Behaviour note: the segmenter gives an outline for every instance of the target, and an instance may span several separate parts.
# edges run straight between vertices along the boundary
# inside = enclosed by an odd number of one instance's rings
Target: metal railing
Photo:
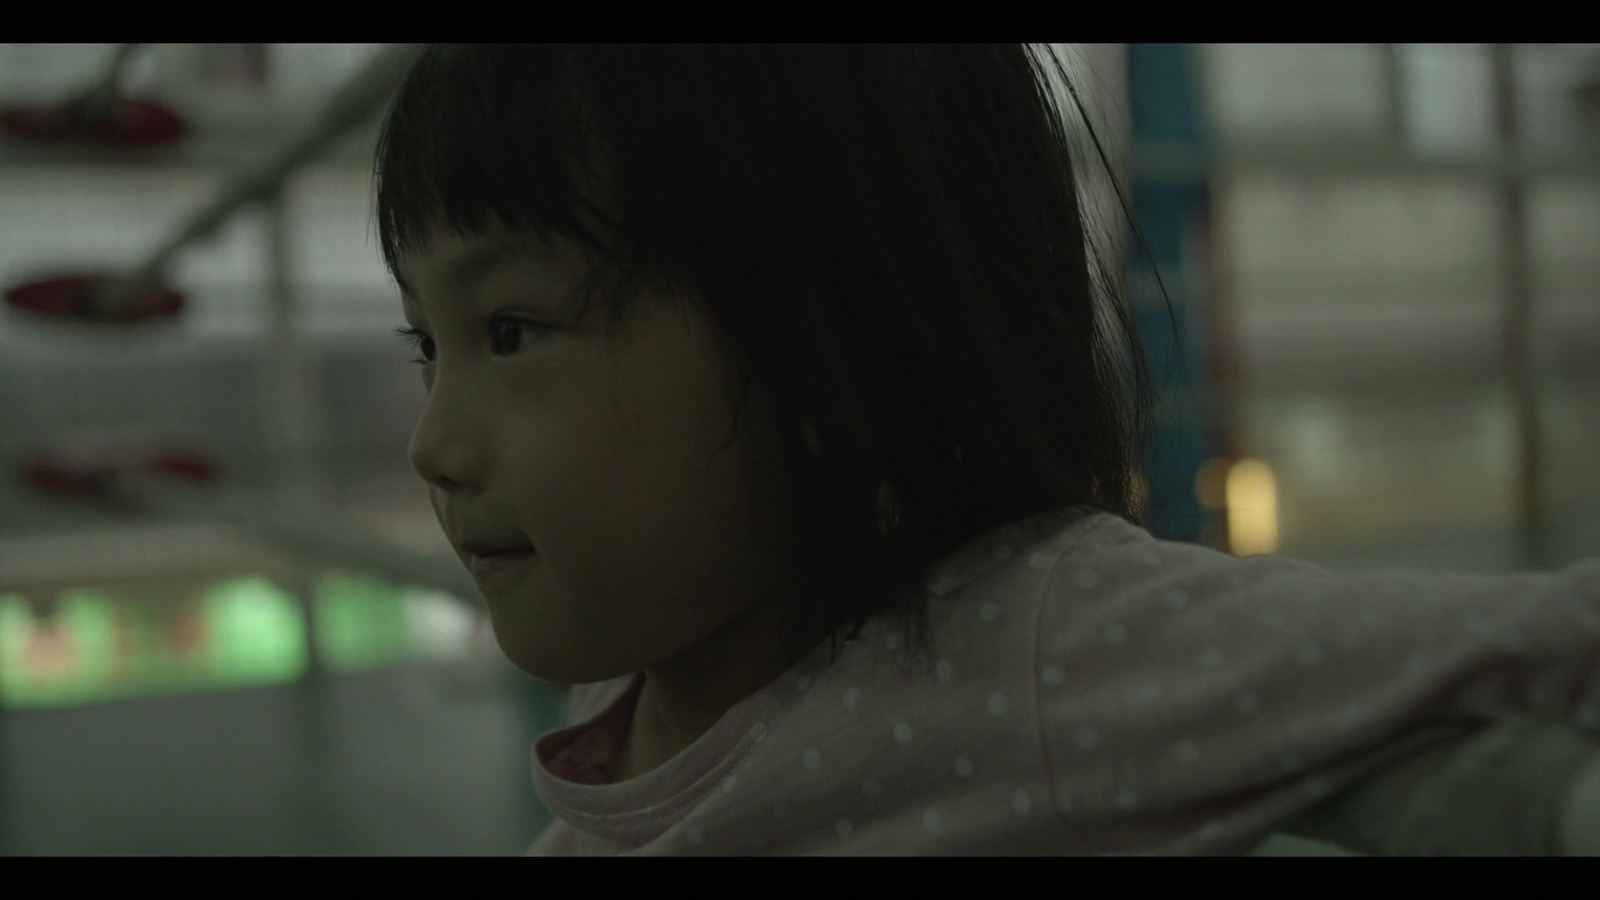
[[[265,208],[268,270],[266,297],[270,321],[265,383],[270,394],[263,430],[276,473],[268,495],[194,488],[166,478],[121,473],[111,480],[112,501],[121,509],[158,519],[202,519],[240,524],[269,542],[306,560],[367,570],[395,580],[435,588],[473,604],[479,596],[474,584],[455,559],[422,556],[365,532],[319,499],[314,476],[317,468],[317,393],[290,249],[283,185],[297,170],[314,161],[334,143],[372,119],[384,107],[422,51],[423,44],[391,44],[382,48],[322,104],[318,113],[264,160],[244,167],[225,180],[214,196],[190,215],[138,265],[93,299],[99,313],[114,313],[156,283],[179,255],[216,231],[238,213],[258,203]]]

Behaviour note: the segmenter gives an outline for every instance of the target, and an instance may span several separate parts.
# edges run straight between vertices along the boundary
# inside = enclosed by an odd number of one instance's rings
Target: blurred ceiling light
[[[1233,464],[1227,471],[1225,489],[1230,551],[1237,556],[1271,553],[1276,551],[1279,545],[1277,495],[1274,475],[1270,467],[1260,460],[1244,459]]]

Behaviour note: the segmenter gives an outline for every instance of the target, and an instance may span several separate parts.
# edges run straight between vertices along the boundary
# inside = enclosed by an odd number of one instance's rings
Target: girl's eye
[[[495,316],[490,319],[488,324],[492,351],[499,355],[512,355],[526,348],[529,335],[542,330],[542,326],[527,320],[506,316]]]
[[[529,334],[541,331],[545,327],[533,322],[508,316],[496,316],[490,319],[488,326],[491,350],[498,355],[512,355],[526,349]],[[418,329],[403,327],[395,330],[402,342],[420,352],[423,358],[411,360],[415,364],[424,365],[435,361],[436,349],[433,339]]]
[[[423,358],[411,360],[414,364],[422,365],[433,361],[436,352],[432,338],[419,330],[406,327],[396,328],[396,333],[404,343],[422,353]]]

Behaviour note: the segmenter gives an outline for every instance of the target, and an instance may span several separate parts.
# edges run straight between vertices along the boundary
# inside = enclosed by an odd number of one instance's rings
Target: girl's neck
[[[661,665],[645,668],[642,686],[612,776],[612,782],[624,781],[654,770],[688,748],[715,725],[732,707],[756,693],[805,657],[828,633],[821,625],[809,630],[805,640],[797,641],[785,631],[793,623],[775,603],[734,620],[692,650]]]

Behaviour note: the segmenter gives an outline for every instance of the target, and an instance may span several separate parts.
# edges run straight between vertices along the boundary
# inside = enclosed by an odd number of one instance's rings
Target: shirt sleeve
[[[1287,832],[1340,846],[1363,854],[1392,856],[1443,855],[1500,856],[1557,855],[1564,851],[1560,824],[1570,789],[1578,772],[1600,760],[1600,745],[1562,721],[1532,716],[1517,716],[1483,728],[1463,738],[1433,744],[1382,769],[1284,827]]]
[[[1163,542],[1130,528],[1094,546],[1068,548],[1052,561],[1040,608],[1035,666],[1039,723],[1055,807],[1103,852],[1239,853],[1381,770],[1518,716],[1536,717],[1585,732],[1600,724],[1600,561],[1589,561],[1558,573],[1482,576],[1399,573],[1339,574],[1286,557],[1235,557],[1195,545]]]

